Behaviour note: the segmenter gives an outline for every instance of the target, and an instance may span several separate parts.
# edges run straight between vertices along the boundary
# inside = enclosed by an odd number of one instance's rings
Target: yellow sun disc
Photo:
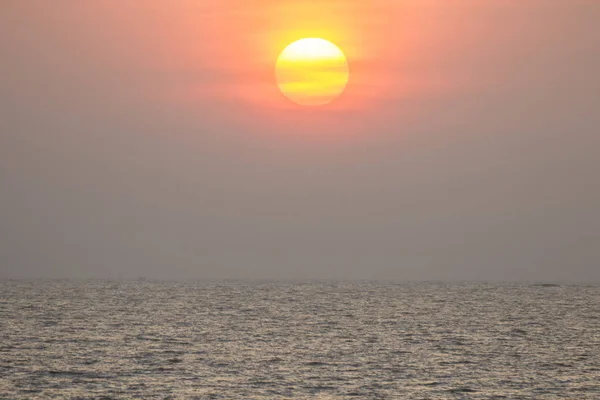
[[[296,41],[285,48],[278,58],[276,65],[276,77],[278,86],[284,95],[297,104],[305,106],[316,106],[330,103],[342,94],[348,82],[349,76],[349,67],[344,53],[335,45],[327,40],[316,38],[307,38]]]

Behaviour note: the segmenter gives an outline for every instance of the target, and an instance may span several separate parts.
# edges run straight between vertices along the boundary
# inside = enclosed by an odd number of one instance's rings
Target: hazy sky
[[[135,278],[139,276],[166,279],[245,278],[470,279],[600,281],[600,8],[598,0],[331,0],[327,1],[179,0],[2,0],[0,7],[0,278]],[[352,76],[346,93],[330,106],[311,110],[293,105],[277,91],[273,69],[277,55],[292,40],[314,35],[334,41],[348,54]]]

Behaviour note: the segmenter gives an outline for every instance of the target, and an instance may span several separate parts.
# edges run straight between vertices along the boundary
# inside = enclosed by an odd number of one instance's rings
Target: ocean
[[[275,282],[219,282],[1,281],[0,286],[0,399],[463,399],[600,399],[600,285],[549,285],[494,283]]]

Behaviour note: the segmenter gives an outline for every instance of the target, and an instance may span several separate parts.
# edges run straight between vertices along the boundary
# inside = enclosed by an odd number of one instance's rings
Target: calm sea
[[[253,283],[245,282],[177,283],[151,282],[26,282],[0,281],[0,398],[21,399],[79,398],[114,399],[349,399],[600,399],[600,287],[579,285],[547,286],[527,284],[396,284],[361,282]]]

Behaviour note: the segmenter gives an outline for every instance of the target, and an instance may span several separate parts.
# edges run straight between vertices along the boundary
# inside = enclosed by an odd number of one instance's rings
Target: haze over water
[[[126,399],[131,398],[158,399],[491,399],[600,399],[600,287],[580,285],[546,286],[527,284],[443,283],[309,282],[301,283],[251,282],[212,282],[198,283],[74,281],[32,282],[3,281],[0,285],[0,398],[31,399],[66,398]]]
[[[600,399],[600,111],[600,0],[0,0],[0,400],[7,399],[578,399]],[[345,91],[326,106],[304,107],[285,97],[277,61],[287,45],[304,38],[320,38],[335,44],[344,53],[343,72],[317,66],[329,85],[342,75]],[[294,74],[283,80],[291,85],[310,76],[300,59],[291,57]],[[517,281],[523,283],[424,283],[434,281],[470,282]],[[560,286],[524,282],[561,282]],[[296,94],[307,94],[303,83]]]

